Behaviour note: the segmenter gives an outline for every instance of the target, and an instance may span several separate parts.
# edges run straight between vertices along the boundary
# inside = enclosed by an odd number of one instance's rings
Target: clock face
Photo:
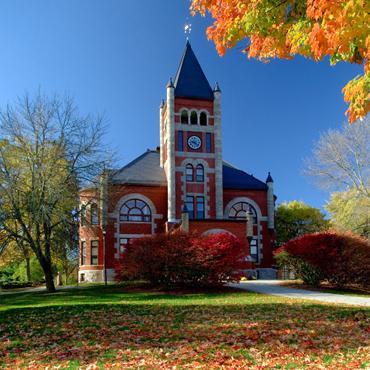
[[[196,136],[190,136],[188,139],[188,145],[191,149],[196,150],[200,148],[202,143],[200,137]]]

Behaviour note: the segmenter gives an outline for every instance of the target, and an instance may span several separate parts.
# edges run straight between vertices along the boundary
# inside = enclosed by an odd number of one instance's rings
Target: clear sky
[[[36,93],[39,87],[47,94],[69,94],[84,113],[104,113],[109,127],[106,139],[117,152],[120,165],[130,161],[148,148],[155,148],[159,143],[159,103],[165,96],[165,86],[170,76],[174,76],[185,45],[183,28],[187,18],[192,22],[191,44],[211,85],[218,81],[222,91],[223,125],[223,155],[226,160],[264,181],[270,170],[275,182],[275,190],[279,201],[299,199],[319,208],[324,204],[328,194],[315,188],[311,180],[302,174],[304,166],[303,159],[310,155],[314,143],[325,130],[338,127],[346,120],[344,113],[346,109],[341,91],[346,82],[360,72],[360,67],[342,64],[330,68],[328,61],[317,63],[301,58],[290,61],[275,61],[266,64],[249,59],[238,50],[229,51],[224,58],[219,57],[213,44],[206,39],[205,31],[212,19],[189,16],[189,0],[1,0],[0,8],[0,106],[13,101],[25,92]]]

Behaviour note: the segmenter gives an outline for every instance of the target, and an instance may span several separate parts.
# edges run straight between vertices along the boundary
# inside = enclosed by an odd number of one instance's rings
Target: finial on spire
[[[169,87],[173,88],[174,87],[173,83],[172,78],[170,78],[168,83],[166,87],[169,88]]]
[[[187,17],[186,22],[184,26],[184,32],[186,36],[186,40],[188,41],[192,30],[192,25],[189,21]]]
[[[269,171],[268,173],[268,176],[266,180],[266,183],[273,183],[273,180],[271,175]]]
[[[221,90],[217,81],[216,83],[213,90],[215,92],[221,92]]]

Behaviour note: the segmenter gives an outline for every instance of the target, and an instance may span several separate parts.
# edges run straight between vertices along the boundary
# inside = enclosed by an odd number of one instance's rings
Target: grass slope
[[[55,367],[73,369],[81,368],[170,369],[305,369],[365,369],[370,367],[370,309],[318,304],[232,290],[209,293],[171,294],[125,286],[90,286],[84,288],[59,291],[55,294],[39,293],[28,293],[0,296],[0,368],[25,368],[34,369]]]

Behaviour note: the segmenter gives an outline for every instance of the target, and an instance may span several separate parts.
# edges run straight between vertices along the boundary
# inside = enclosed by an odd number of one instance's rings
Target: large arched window
[[[194,169],[192,165],[191,164],[187,164],[186,167],[186,181],[189,182],[193,182],[194,180]]]
[[[199,164],[196,167],[196,182],[204,182],[204,169],[203,165]]]
[[[228,217],[234,219],[246,220],[246,213],[250,207],[253,215],[253,223],[257,225],[257,214],[255,209],[253,206],[246,202],[238,202],[233,205],[230,210],[229,213]]]
[[[150,208],[147,203],[139,199],[132,199],[125,202],[121,208],[120,213],[120,221],[143,222],[151,222],[151,212]]]
[[[189,122],[188,111],[184,110],[181,113],[181,123],[184,124],[188,124]]]
[[[200,115],[200,125],[205,126],[207,125],[207,113],[205,112],[201,112]]]
[[[97,204],[93,203],[90,208],[90,221],[91,225],[98,225],[99,220],[98,217],[98,208]]]
[[[193,125],[197,125],[198,123],[198,116],[196,111],[192,111],[190,117],[190,123]]]

